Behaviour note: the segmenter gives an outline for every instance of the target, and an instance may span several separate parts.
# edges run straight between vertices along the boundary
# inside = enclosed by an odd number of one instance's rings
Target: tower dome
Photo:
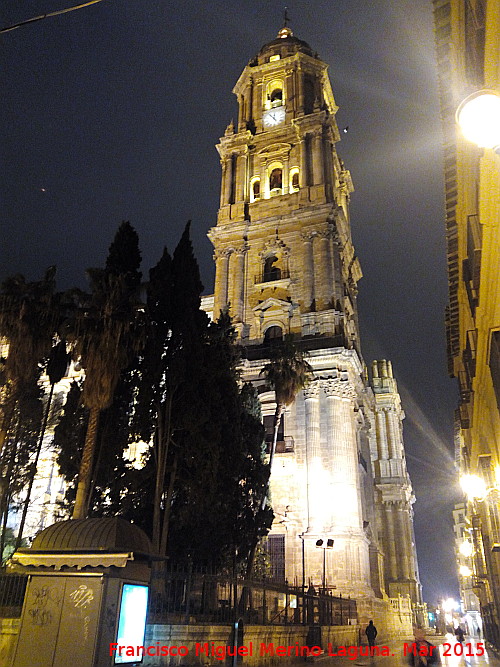
[[[308,43],[295,37],[292,30],[288,26],[284,26],[278,33],[276,38],[262,47],[252,63],[254,65],[260,65],[269,61],[272,56],[278,56],[282,59],[300,52],[304,53],[312,57],[317,57]]]

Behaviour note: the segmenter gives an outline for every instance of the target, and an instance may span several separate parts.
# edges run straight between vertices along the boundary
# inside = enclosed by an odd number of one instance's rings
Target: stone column
[[[228,300],[228,274],[230,250],[226,249],[222,250],[217,250],[214,255],[216,266],[215,286],[214,295],[214,320],[217,320],[220,315],[220,311],[226,307]]]
[[[323,288],[321,291],[321,300],[324,308],[329,308],[332,296],[333,286],[332,271],[330,249],[330,231],[325,231],[318,234],[319,239],[321,262],[319,266],[321,267],[321,281]]]
[[[405,504],[399,501],[398,506],[398,542],[400,549],[400,573],[402,578],[407,580],[410,579],[410,556],[408,547],[406,526],[407,520],[407,512],[405,508]]]
[[[347,382],[336,379],[332,379],[322,382],[323,389],[326,395],[329,451],[330,455],[331,495],[331,503],[330,510],[332,518],[332,527],[334,531],[353,531],[359,535],[362,529],[358,492],[358,471],[357,442],[353,421],[353,404],[354,390]]]
[[[246,92],[246,97],[248,101],[247,114],[246,121],[251,122],[253,118],[253,80],[251,76],[248,81]]]
[[[378,444],[379,458],[382,460],[387,460],[389,457],[389,451],[387,439],[386,426],[385,415],[382,410],[378,410],[376,413],[377,436]]]
[[[221,178],[220,201],[220,207],[224,206],[226,202],[225,201],[225,197],[226,189],[225,185],[226,181],[227,164],[226,160],[220,160],[221,168]]]
[[[247,155],[244,153],[237,156],[237,164],[236,191],[236,201],[245,201],[246,188],[247,176],[246,170],[247,162]]]
[[[306,467],[307,500],[308,532],[316,533],[323,527],[319,525],[319,504],[321,501],[321,488],[319,482],[322,470],[320,446],[320,423],[319,400],[319,386],[316,382],[312,382],[308,387],[303,390],[305,405]]]
[[[322,136],[322,128],[315,131],[313,135],[312,148],[313,176],[313,181],[314,185],[319,185],[323,183],[324,179],[323,163]]]
[[[296,89],[298,93],[298,100],[297,109],[298,115],[303,115],[304,111],[304,82],[303,73],[299,66],[296,72],[297,87]]]
[[[299,166],[300,170],[299,175],[299,183],[301,188],[308,186],[307,171],[308,160],[307,155],[307,140],[305,135],[300,141],[300,162]]]
[[[389,457],[393,459],[401,459],[400,452],[399,429],[399,424],[397,424],[397,416],[394,410],[389,408],[386,412],[387,429],[389,444]]]
[[[309,312],[314,299],[314,274],[313,251],[313,245],[314,233],[310,232],[302,232],[301,237],[303,244],[303,297],[304,311]]]
[[[393,507],[391,502],[385,502],[385,520],[387,532],[387,544],[389,551],[386,555],[389,575],[389,579],[394,581],[398,579],[398,574],[395,535],[393,517]]]
[[[246,246],[242,246],[233,252],[233,264],[231,274],[234,277],[233,282],[233,288],[231,298],[231,310],[235,322],[241,322],[243,319],[244,293],[245,267]]]
[[[225,171],[224,194],[224,204],[231,204],[233,187],[233,156],[229,155],[226,160],[225,165]]]

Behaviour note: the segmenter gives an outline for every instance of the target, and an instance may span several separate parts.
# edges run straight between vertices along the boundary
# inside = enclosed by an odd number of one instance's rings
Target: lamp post
[[[492,149],[500,156],[500,93],[494,90],[482,89],[471,94],[460,103],[456,113],[456,120],[465,138],[480,147]]]
[[[323,594],[326,590],[326,550],[333,548],[334,543],[333,539],[327,538],[326,542],[322,539],[318,539],[316,542],[316,548],[323,548],[323,569],[322,582]]]

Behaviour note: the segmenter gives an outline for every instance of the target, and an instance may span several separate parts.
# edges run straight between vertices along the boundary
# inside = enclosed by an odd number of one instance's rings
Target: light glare
[[[465,494],[471,499],[476,498],[476,499],[483,498],[486,494],[487,491],[485,481],[477,475],[469,474],[464,474],[460,479],[460,484]]]
[[[480,147],[495,149],[500,147],[500,95],[494,91],[484,90],[473,94],[464,100],[459,107],[457,111],[457,121],[465,138]]]
[[[470,557],[472,554],[473,550],[473,546],[471,542],[469,541],[465,541],[463,542],[462,542],[459,548],[460,553],[466,557]]]

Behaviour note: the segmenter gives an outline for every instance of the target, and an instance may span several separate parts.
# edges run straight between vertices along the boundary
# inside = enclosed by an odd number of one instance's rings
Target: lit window
[[[298,168],[292,168],[290,171],[290,180],[289,178],[290,186],[290,192],[295,192],[299,190],[299,172]]]
[[[283,102],[283,95],[282,90],[277,88],[272,91],[270,96],[271,106],[272,108],[282,106]]]
[[[282,182],[282,168],[273,168],[270,174],[269,180],[269,184],[271,195],[276,194],[281,194]]]
[[[284,92],[284,85],[282,79],[275,79],[266,84],[265,95],[266,93],[265,102],[265,108],[268,109],[283,106],[285,97]]]
[[[252,202],[256,201],[260,199],[260,178],[256,178],[252,180],[251,185],[250,201]]]
[[[271,56],[270,55],[269,62],[277,61],[280,60],[280,56],[279,54],[276,54]]]

